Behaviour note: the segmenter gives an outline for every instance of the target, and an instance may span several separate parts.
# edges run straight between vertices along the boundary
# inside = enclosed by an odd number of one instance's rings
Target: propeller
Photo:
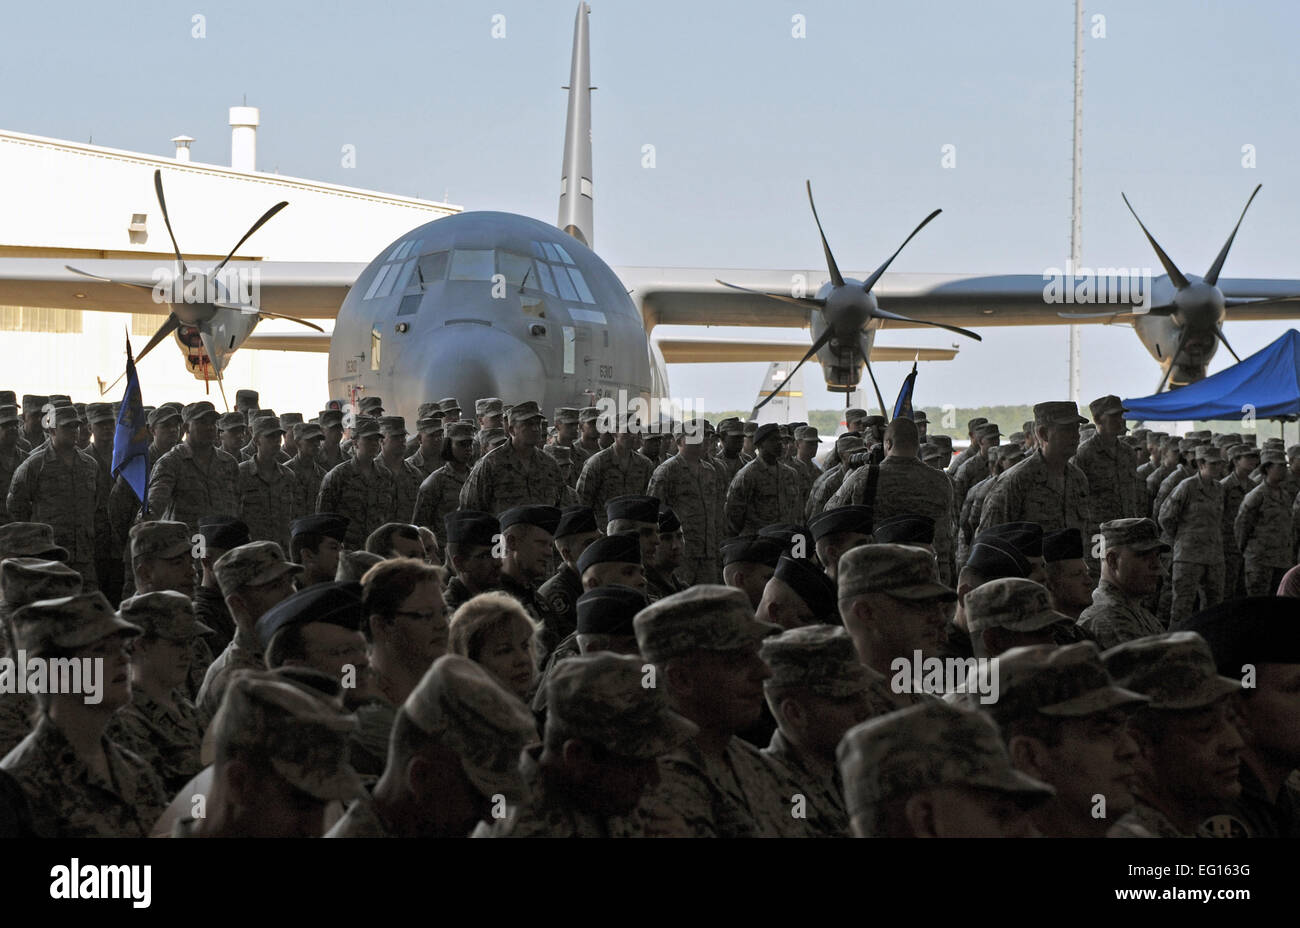
[[[821,312],[825,329],[802,359],[795,365],[782,383],[755,406],[751,417],[781,391],[798,370],[835,336],[842,345],[849,345],[860,354],[874,387],[876,383],[869,359],[869,341],[866,334],[868,325],[872,320],[900,322],[906,324],[934,326],[981,341],[981,336],[973,331],[944,323],[912,318],[880,309],[871,290],[910,241],[942,211],[937,208],[922,220],[895,251],[863,282],[844,278],[835,259],[817,212],[810,181],[806,181],[806,190],[825,256],[831,289],[825,298],[791,296],[748,288],[717,279],[716,283],[731,289],[772,299]],[[877,385],[875,391],[883,412],[884,403]]]
[[[1182,349],[1186,336],[1185,330],[1180,330],[1177,342],[1176,342],[1173,353],[1169,357],[1169,363],[1162,375],[1155,392],[1157,395],[1161,393],[1170,377],[1175,363],[1179,354]]]

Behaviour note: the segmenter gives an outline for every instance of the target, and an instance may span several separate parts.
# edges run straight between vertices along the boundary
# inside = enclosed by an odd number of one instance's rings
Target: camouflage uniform
[[[1293,565],[1294,540],[1292,536],[1292,502],[1283,487],[1269,487],[1265,481],[1244,496],[1234,524],[1236,540],[1243,553],[1245,587],[1248,596],[1274,596],[1281,575]]]
[[[436,457],[426,459],[422,450],[418,449],[404,461],[420,474],[421,483],[444,463]]]
[[[1063,480],[1049,475],[1041,451],[1036,450],[1033,454],[1003,473],[985,499],[979,532],[1007,522],[1037,522],[1046,533],[1070,526],[1086,533],[1091,518],[1088,480],[1079,468],[1067,462]]]
[[[415,525],[429,527],[434,533],[441,547],[445,548],[447,541],[444,517],[459,508],[459,497],[469,471],[460,472],[450,463],[445,463],[421,483],[417,495],[412,520]]]
[[[625,460],[616,453],[616,444],[591,456],[585,463],[576,485],[578,504],[591,508],[597,515],[599,524],[602,520],[606,504],[610,499],[627,495],[645,496],[648,484],[655,469],[654,465],[644,456],[631,452]]]
[[[297,484],[295,510],[301,516],[316,514],[316,506],[321,485],[327,472],[318,462],[319,458],[311,460],[295,455],[285,466],[292,472]]]
[[[821,474],[814,483],[804,510],[804,521],[809,522],[824,510],[829,499],[837,492],[849,473],[848,469],[841,463],[836,463]]]
[[[16,447],[13,451],[7,454],[0,450],[0,525],[6,524],[11,521],[15,521],[9,514],[7,506],[7,497],[14,473],[27,456],[21,449]]]
[[[385,467],[392,476],[395,494],[394,521],[409,522],[412,518],[416,508],[418,494],[424,478],[416,467],[404,460],[399,461],[399,469],[391,468],[383,459],[375,458],[376,467]]]
[[[1224,599],[1230,599],[1245,595],[1242,579],[1242,555],[1236,539],[1235,528],[1235,521],[1245,495],[1255,488],[1249,478],[1240,479],[1232,472],[1219,481],[1224,490],[1223,516],[1221,526],[1221,536],[1223,541],[1225,565],[1224,582]]]
[[[362,549],[370,533],[386,523],[395,520],[396,490],[391,472],[376,458],[373,462],[373,471],[368,475],[363,473],[355,459],[349,459],[329,472],[322,482],[316,508],[318,512],[332,512],[349,519],[344,541],[345,546],[351,549]]]
[[[1173,557],[1171,623],[1176,623],[1196,610],[1198,591],[1203,597],[1203,609],[1222,601],[1224,589],[1224,559],[1222,531],[1224,489],[1217,480],[1205,481],[1198,475],[1183,480],[1169,495],[1159,513],[1160,525],[1173,539]]]
[[[213,661],[206,671],[202,685],[197,695],[196,704],[199,713],[209,718],[214,715],[232,675],[239,670],[266,670],[264,651],[253,635],[236,626],[234,639]]]
[[[299,517],[310,513],[299,508],[302,502],[301,485],[295,473],[288,465],[272,462],[273,471],[270,476],[260,471],[256,460],[248,460],[238,465],[237,489],[238,503],[235,514],[248,525],[250,540],[263,540],[277,542],[285,553],[290,550],[290,522]]]
[[[952,477],[952,485],[954,493],[954,504],[959,510],[967,495],[974,486],[989,476],[990,472],[989,450],[987,449],[979,453],[971,455],[961,466]]]
[[[522,461],[508,442],[480,457],[466,479],[460,495],[460,508],[484,511],[498,516],[506,510],[523,505],[557,505],[563,483],[558,467],[552,458],[536,448],[529,448]]]
[[[1130,597],[1108,580],[1103,577],[1092,595],[1093,603],[1081,613],[1078,622],[1096,642],[1099,648],[1104,650],[1134,639],[1164,633],[1164,628],[1138,597]]]
[[[1182,465],[1168,465],[1162,464],[1150,472],[1146,478],[1145,486],[1148,500],[1152,501],[1152,506],[1154,509],[1154,501],[1164,480]]]
[[[82,575],[90,589],[96,585],[95,559],[97,537],[107,532],[106,503],[109,487],[93,456],[74,448],[68,461],[61,460],[47,443],[33,452],[17,467],[8,492],[8,509],[11,521],[44,523],[52,526],[56,543],[68,550],[67,562]]]
[[[173,794],[205,766],[200,759],[200,748],[205,724],[194,705],[179,691],[173,693],[173,706],[163,706],[137,688],[133,693],[132,703],[117,714],[109,731],[110,738],[135,753],[158,775],[169,794]]]
[[[735,477],[746,464],[746,460],[738,453],[734,458],[729,458],[721,453],[709,459],[718,467],[726,482],[726,486],[730,486]]]
[[[1099,533],[1101,524],[1115,519],[1147,516],[1146,501],[1138,498],[1131,464],[1132,454],[1128,446],[1118,440],[1113,440],[1107,448],[1098,435],[1080,444],[1073,461],[1086,478],[1090,492],[1091,519],[1085,534],[1085,539],[1091,539]]]
[[[576,601],[583,592],[583,585],[575,569],[562,561],[557,571],[538,588],[535,598],[546,606],[542,629],[538,630],[536,640],[538,665],[543,665],[559,642],[576,631],[577,614]]]
[[[1160,513],[1165,502],[1176,487],[1188,478],[1196,475],[1196,467],[1185,464],[1181,464],[1167,475],[1158,487],[1153,505],[1153,516],[1158,522]],[[1164,538],[1166,542],[1172,544],[1173,538],[1169,536]]]
[[[799,492],[800,498],[805,501],[804,506],[801,507],[801,516],[806,508],[806,501],[811,497],[813,487],[817,479],[821,475],[821,471],[813,461],[802,461],[795,456],[782,461],[794,469],[800,475]]]
[[[992,489],[999,475],[991,475],[972,487],[963,502],[960,517],[958,521],[958,536],[955,562],[959,565],[964,565],[969,554],[971,545],[979,524],[985,500]]]
[[[769,466],[760,458],[755,458],[737,473],[727,491],[725,507],[725,526],[732,536],[755,535],[765,526],[775,523],[799,523],[804,500],[799,496],[801,478],[794,469],[779,461]]]
[[[714,583],[721,577],[718,553],[723,531],[723,515],[721,475],[705,459],[693,465],[678,453],[657,467],[650,479],[646,494],[657,498],[674,512],[681,522],[684,535],[683,563],[681,569],[683,580],[689,583]]]
[[[160,457],[151,471],[147,493],[149,512],[154,519],[185,522],[192,533],[197,531],[198,521],[202,516],[235,513],[238,508],[238,481],[239,465],[233,457],[214,447],[206,467],[200,465],[189,445],[182,442]]]

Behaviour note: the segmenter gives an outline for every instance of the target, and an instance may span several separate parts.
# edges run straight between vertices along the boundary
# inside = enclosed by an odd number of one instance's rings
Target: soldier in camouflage
[[[1103,552],[1100,583],[1093,593],[1093,604],[1080,613],[1079,624],[1104,650],[1128,641],[1160,633],[1165,630],[1145,604],[1145,599],[1156,591],[1163,577],[1160,555],[1169,550],[1169,545],[1161,539],[1157,528],[1151,519],[1115,519],[1101,525]]]
[[[1205,609],[1223,600],[1224,584],[1224,555],[1222,537],[1224,490],[1221,484],[1224,466],[1222,451],[1212,446],[1198,446],[1197,451],[1198,474],[1181,482],[1166,499],[1159,513],[1161,526],[1173,540],[1173,561],[1171,622],[1175,623],[1195,612],[1198,594]]]
[[[609,500],[619,496],[644,495],[655,466],[646,458],[636,453],[639,447],[641,426],[634,417],[620,415],[613,443],[610,447],[596,453],[586,460],[576,486],[579,505],[588,506],[598,513],[603,512]]]
[[[182,414],[187,437],[158,460],[150,474],[148,489],[148,508],[153,518],[185,522],[192,532],[196,531],[199,518],[206,515],[229,514],[238,512],[238,461],[214,446],[216,413],[211,404],[205,401],[186,406]]]
[[[829,500],[838,490],[850,472],[849,461],[852,455],[864,450],[864,444],[861,437],[855,433],[847,432],[837,438],[831,455],[836,458],[836,463],[826,469],[815,481],[804,510],[804,521],[809,523],[824,511]]]
[[[507,443],[485,453],[472,468],[461,491],[459,507],[498,515],[510,508],[525,505],[555,505],[561,495],[562,480],[555,462],[540,449],[543,436],[541,414],[536,403],[529,401],[512,407],[509,418],[509,439]]]
[[[799,522],[805,501],[801,496],[801,479],[797,471],[780,460],[782,444],[778,424],[768,423],[757,428],[753,439],[757,457],[739,470],[728,488],[724,513],[727,530],[732,536],[754,535],[767,524]]]
[[[381,439],[380,426],[376,420],[365,418],[358,420],[354,430],[355,438],[354,456],[327,473],[322,482],[316,508],[317,512],[331,512],[349,519],[345,546],[354,549],[363,548],[366,539],[375,529],[396,519],[396,490],[392,473],[378,461]]]
[[[290,539],[289,527],[292,520],[310,513],[299,508],[304,501],[296,472],[278,459],[284,429],[279,420],[272,417],[260,417],[253,422],[253,433],[256,450],[254,457],[239,464],[237,484],[238,504],[235,514],[248,526],[251,540],[274,541],[284,551],[288,551]]]
[[[1261,454],[1261,466],[1265,474],[1260,484],[1244,496],[1234,524],[1235,537],[1239,548],[1243,553],[1245,588],[1248,596],[1269,596],[1276,591],[1283,575],[1293,564],[1294,539],[1293,535],[1292,502],[1283,485],[1288,472],[1285,456],[1280,452],[1267,450]]]
[[[379,421],[381,437],[381,453],[375,464],[389,470],[394,486],[395,498],[393,519],[404,522],[411,519],[415,509],[418,492],[424,478],[420,471],[404,459],[407,433],[404,418],[399,416],[384,416]]]
[[[13,475],[26,456],[26,452],[19,446],[21,419],[16,405],[0,405],[0,526],[12,521],[7,509],[7,497]]]
[[[445,552],[447,541],[445,517],[459,507],[460,492],[470,471],[470,465],[473,452],[473,426],[469,423],[456,422],[446,426],[438,456],[444,463],[422,482],[417,495],[413,520],[415,524],[428,527],[433,530],[440,546]]]
[[[645,492],[657,498],[674,512],[681,522],[685,538],[680,576],[685,584],[716,583],[720,578],[719,545],[724,534],[722,501],[725,490],[721,476],[705,458],[705,449],[700,420],[689,420],[676,437],[677,453],[656,468]]]

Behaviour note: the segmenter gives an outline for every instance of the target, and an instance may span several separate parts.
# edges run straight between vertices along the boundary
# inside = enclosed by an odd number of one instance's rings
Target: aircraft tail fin
[[[797,372],[784,389],[760,410],[755,421],[760,423],[773,422],[784,424],[794,421],[807,421],[807,403],[803,388],[803,370]],[[771,362],[768,367],[757,393],[756,403],[764,399],[772,390],[783,382],[789,372],[790,364],[786,362]]]
[[[591,130],[591,98],[590,71],[588,25],[589,5],[580,1],[576,14],[568,98],[560,199],[557,226],[590,248],[594,241]]]

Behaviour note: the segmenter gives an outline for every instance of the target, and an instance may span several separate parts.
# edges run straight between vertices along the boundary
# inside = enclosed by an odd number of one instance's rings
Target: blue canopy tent
[[[1164,393],[1123,401],[1129,420],[1181,421],[1192,420],[1242,420],[1253,413],[1254,418],[1276,418],[1291,422],[1300,412],[1300,332],[1289,330],[1274,342],[1229,368],[1198,382]]]

